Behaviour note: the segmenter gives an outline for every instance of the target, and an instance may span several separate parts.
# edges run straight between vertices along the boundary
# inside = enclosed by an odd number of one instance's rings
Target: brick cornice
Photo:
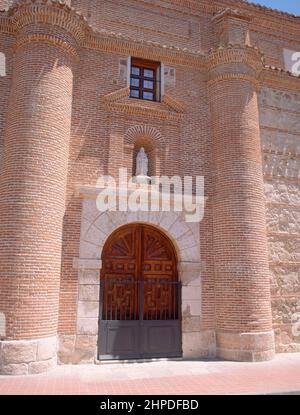
[[[249,22],[251,21],[251,16],[247,13],[243,11],[227,7],[219,12],[215,14],[212,20],[214,23],[218,23],[224,19],[231,18],[242,20]]]
[[[84,40],[86,31],[89,27],[86,19],[80,14],[65,4],[58,1],[48,0],[26,0],[23,2],[19,3],[8,11],[8,15],[11,19],[11,23],[15,32],[18,32],[26,26],[33,24],[40,24],[51,25],[64,29],[67,33],[71,34],[78,44],[81,44]]]
[[[162,60],[170,63],[196,67],[203,67],[204,63],[204,52],[194,51],[184,48],[169,46],[155,42],[135,39],[131,37],[113,33],[104,30],[100,32],[89,33],[86,38],[83,47],[109,52],[113,52],[127,55],[138,56],[142,58],[153,60]]]
[[[230,73],[232,74],[227,74],[218,76],[208,81],[208,86],[210,87],[218,83],[226,81],[235,80],[242,80],[254,83],[255,86],[258,91],[261,87],[260,83],[257,79],[252,76],[246,75],[247,74]]]
[[[271,87],[277,89],[289,90],[294,91],[300,91],[300,76],[294,75],[291,73],[280,68],[273,67],[269,66],[265,66],[262,71],[260,75],[260,80],[263,85]]]
[[[206,58],[206,66],[209,71],[219,66],[235,63],[238,64],[245,64],[249,66],[257,72],[257,73],[261,71],[263,67],[263,55],[257,48],[248,46],[234,45],[230,45],[226,46],[221,46],[216,49],[210,50]]]
[[[146,7],[175,10],[179,13],[195,16],[200,16],[204,14],[208,14],[213,15],[219,12],[223,9],[230,8],[236,10],[240,13],[247,13],[249,17],[259,27],[263,28],[268,27],[275,31],[282,31],[282,28],[288,27],[288,31],[294,34],[296,41],[300,34],[299,18],[284,12],[249,3],[242,0],[222,0],[211,2],[212,1],[184,0],[166,0],[158,4],[154,4],[149,0],[138,0]],[[85,22],[87,22],[85,18],[73,8],[61,3],[56,0],[25,0],[25,1],[11,8],[8,12],[4,11],[0,11],[0,31],[15,31],[11,28],[7,29],[6,15],[11,15],[11,11],[20,9],[27,6],[35,7],[41,5],[48,7],[55,7],[60,10],[67,11],[81,19]],[[9,19],[10,23],[11,26],[11,19]]]
[[[157,42],[146,41],[103,30],[97,31],[90,27],[86,19],[70,7],[55,0],[26,0],[6,11],[0,12],[0,32],[17,34],[21,28],[32,23],[40,22],[50,26],[60,27],[66,32],[71,34],[76,41],[79,47],[108,52],[113,52],[126,55],[136,55],[144,58],[161,60],[173,64],[202,68],[210,68],[222,62],[246,63],[256,69],[260,67],[262,57],[258,58],[259,52],[254,48],[247,48],[240,46],[230,46],[226,48],[219,48],[208,53],[164,45]],[[29,41],[46,41],[67,50],[75,57],[77,53],[74,48],[75,44],[71,46],[50,35],[44,37],[18,38],[15,47]],[[299,89],[299,78],[293,78],[287,74],[281,75],[267,75],[264,69],[264,75],[260,78],[269,82],[276,82],[275,77],[282,84],[287,84],[289,88]],[[215,7],[208,4],[203,4],[207,10]],[[178,5],[183,2],[173,1]],[[191,3],[188,0],[183,3]]]
[[[137,0],[147,5],[147,4],[151,4],[151,8],[154,6],[158,8],[165,9],[171,8],[183,13],[194,14],[198,12],[208,12],[215,13],[221,9],[226,7],[244,10],[253,14],[257,13],[262,14],[263,13],[276,19],[279,21],[280,19],[284,18],[293,22],[297,17],[292,14],[272,8],[260,5],[255,3],[251,3],[247,0],[214,0],[213,2],[209,0],[205,1],[193,0],[164,0],[157,4],[153,4],[152,0]]]
[[[46,34],[34,34],[32,35],[26,35],[19,38],[17,40],[13,45],[12,48],[14,52],[19,48],[29,43],[36,42],[45,42],[54,46],[58,47],[62,49],[73,57],[76,62],[79,62],[79,56],[75,48],[70,45],[70,44],[55,36]]]
[[[19,35],[23,28],[30,25],[37,24],[41,24],[56,27],[60,27],[66,34],[70,34],[74,39],[79,47],[123,54],[134,55],[150,59],[160,59],[170,63],[179,64],[190,66],[203,66],[203,53],[198,51],[194,51],[177,47],[164,45],[157,42],[146,41],[115,33],[104,30],[98,31],[94,30],[83,16],[70,7],[55,0],[25,0],[25,1],[11,8],[0,17],[0,31],[12,33]]]
[[[164,0],[164,3],[154,4],[149,0],[138,0],[146,5],[151,4],[151,7],[161,8],[162,10],[169,9],[175,10],[179,13],[195,16],[200,16],[204,14],[208,14],[213,15],[226,8],[237,9],[241,13],[246,12],[258,29],[263,30],[266,28],[270,28],[275,33],[280,32],[283,34],[288,32],[293,34],[296,43],[300,35],[300,26],[299,24],[300,18],[285,12],[284,12],[248,2],[243,0],[216,0],[212,2],[208,0],[199,2],[198,0]]]

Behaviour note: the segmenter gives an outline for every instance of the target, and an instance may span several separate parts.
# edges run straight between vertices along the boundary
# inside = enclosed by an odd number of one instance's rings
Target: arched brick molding
[[[125,135],[125,141],[129,144],[134,144],[136,137],[141,136],[145,136],[152,137],[155,141],[160,142],[162,142],[163,138],[159,130],[154,127],[153,127],[146,125],[136,125],[131,127],[127,130],[127,131]]]
[[[141,147],[144,147],[147,154],[149,158],[149,176],[160,176],[160,162],[159,155],[161,147],[163,142],[163,138],[159,130],[153,127],[146,125],[136,125],[131,127],[126,131],[124,139],[125,147],[125,153],[128,160],[131,160],[131,164],[128,169],[132,169],[132,175],[136,174],[135,173],[136,165],[136,158],[137,154]]]

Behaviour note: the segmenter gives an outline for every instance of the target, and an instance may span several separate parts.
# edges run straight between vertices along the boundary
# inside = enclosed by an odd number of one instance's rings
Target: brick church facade
[[[44,372],[59,364],[95,362],[104,359],[173,357],[257,361],[272,359],[277,352],[300,352],[300,201],[299,178],[300,128],[300,79],[295,70],[300,49],[300,18],[239,0],[65,0],[0,0],[0,374],[32,374]],[[203,176],[205,201],[204,216],[200,222],[187,223],[179,211],[100,211],[97,207],[98,179],[106,174],[116,178],[121,167],[134,176],[138,151],[143,147],[148,156],[150,176]]]

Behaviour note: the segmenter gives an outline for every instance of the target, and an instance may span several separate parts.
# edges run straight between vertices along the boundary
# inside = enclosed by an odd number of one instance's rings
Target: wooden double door
[[[132,224],[121,228],[112,234],[105,245],[102,257],[99,333],[99,359],[120,359],[181,356],[181,320],[180,305],[181,287],[178,281],[176,253],[170,240],[156,228],[142,224]]]

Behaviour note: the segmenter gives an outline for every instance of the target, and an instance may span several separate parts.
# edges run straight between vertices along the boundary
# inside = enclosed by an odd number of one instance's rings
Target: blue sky
[[[259,4],[276,9],[288,12],[300,16],[300,0],[256,0],[252,1],[247,0],[250,2]]]

